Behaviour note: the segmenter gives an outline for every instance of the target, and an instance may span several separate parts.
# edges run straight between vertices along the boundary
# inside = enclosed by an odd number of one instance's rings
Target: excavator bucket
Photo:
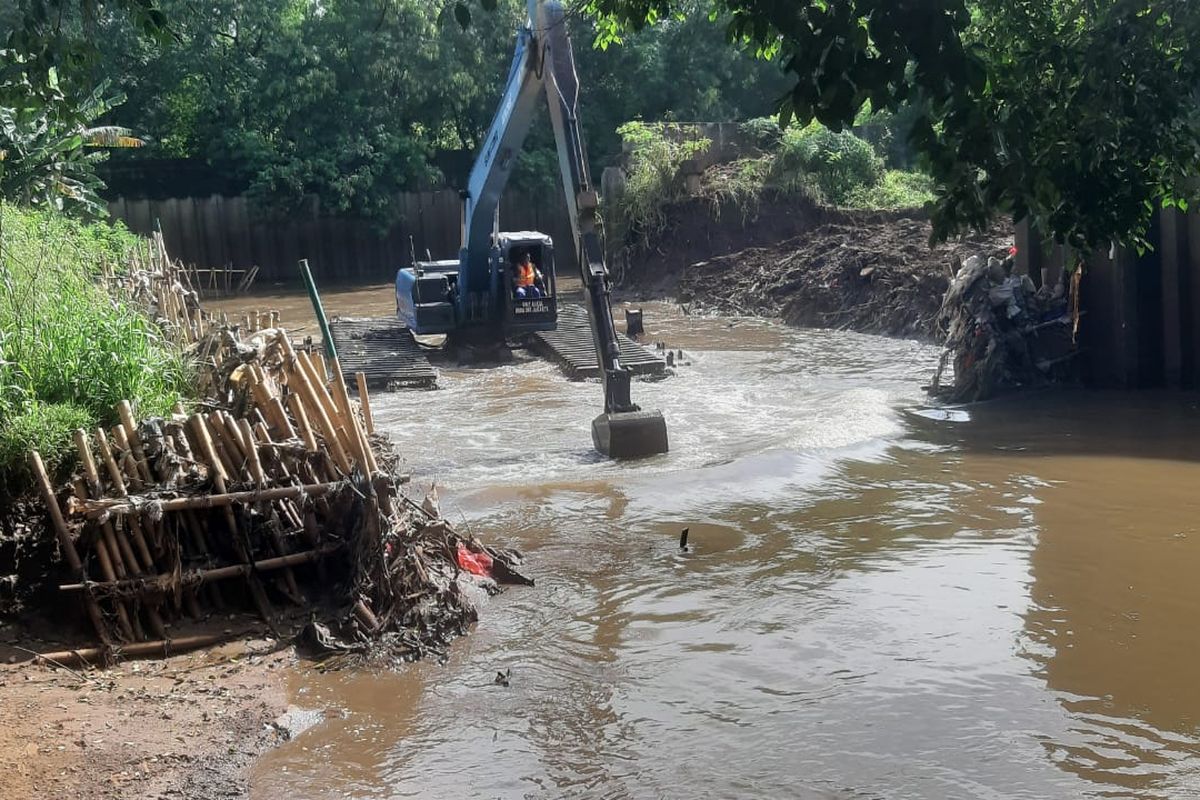
[[[637,411],[618,413],[605,413],[595,418],[592,423],[592,434],[596,449],[608,457],[619,459],[628,459],[644,457],[668,452],[668,438],[665,420],[660,411]]]

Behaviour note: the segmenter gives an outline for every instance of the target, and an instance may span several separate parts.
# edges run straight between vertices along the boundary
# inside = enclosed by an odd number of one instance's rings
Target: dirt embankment
[[[295,660],[290,647],[280,650],[275,642],[260,639],[229,644],[213,650],[154,661],[128,661],[104,671],[70,671],[23,661],[29,654],[0,642],[0,733],[0,795],[9,800],[180,798],[203,800],[244,796],[247,790],[245,771],[255,757],[288,737],[284,668]],[[21,635],[23,648],[31,642]]]
[[[858,212],[817,207],[804,200],[778,197],[765,200],[752,216],[729,210],[715,215],[709,201],[690,201],[670,208],[666,227],[650,244],[632,249],[624,260],[623,288],[641,297],[669,297],[693,309],[720,313],[777,317],[800,327],[834,328],[923,339],[936,339],[935,318],[951,277],[954,258],[964,260],[972,254],[1003,255],[1012,244],[1011,228],[1002,228],[930,248],[930,223],[918,214],[903,212]]]

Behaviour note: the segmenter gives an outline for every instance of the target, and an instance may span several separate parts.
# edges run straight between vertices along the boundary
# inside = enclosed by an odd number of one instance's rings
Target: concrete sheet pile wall
[[[258,281],[295,281],[298,261],[307,257],[317,279],[324,282],[389,280],[398,267],[410,264],[410,234],[419,258],[424,259],[427,251],[439,259],[457,257],[460,244],[461,202],[455,190],[402,193],[397,222],[385,231],[365,221],[324,214],[317,199],[312,197],[303,210],[282,220],[258,214],[246,198],[215,195],[205,198],[174,198],[162,200],[115,199],[108,204],[110,215],[138,233],[148,234],[160,224],[169,253],[186,264],[206,268],[260,268]],[[554,237],[560,270],[575,270],[574,246],[561,196],[505,196],[501,204],[501,227],[506,230],[539,230]]]
[[[1168,209],[1156,215],[1150,237],[1154,249],[1141,254],[1121,248],[1114,253],[1096,253],[1087,260],[1081,291],[1082,316],[1079,343],[1082,348],[1082,373],[1086,382],[1096,387],[1200,389],[1200,214]],[[1039,243],[1024,222],[1017,226],[1018,269],[1052,286],[1075,256],[1069,248],[1051,243]]]

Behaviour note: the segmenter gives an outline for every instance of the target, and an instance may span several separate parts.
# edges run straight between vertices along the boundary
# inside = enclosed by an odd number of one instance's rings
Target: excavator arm
[[[540,45],[543,80],[553,129],[568,213],[581,272],[588,316],[598,359],[605,396],[605,410],[592,423],[593,440],[598,450],[610,456],[621,458],[658,454],[669,450],[665,419],[659,411],[644,411],[631,400],[631,372],[621,364],[620,348],[611,308],[609,279],[598,231],[598,196],[592,183],[579,118],[579,82],[563,6],[558,1],[540,2],[530,0],[530,19],[535,20],[534,39]]]
[[[499,201],[529,129],[540,90],[544,90],[549,106],[567,207],[586,298],[587,311],[603,383],[605,399],[604,411],[592,424],[593,441],[600,452],[616,458],[639,457],[668,451],[666,424],[660,412],[642,410],[631,401],[631,372],[623,366],[611,308],[608,276],[598,232],[598,197],[592,185],[578,115],[579,84],[566,23],[566,14],[561,2],[528,0],[528,23],[518,31],[515,51],[502,97],[464,191],[464,245],[459,261],[457,311],[459,325],[485,319],[490,304],[500,291],[495,264],[494,220]]]

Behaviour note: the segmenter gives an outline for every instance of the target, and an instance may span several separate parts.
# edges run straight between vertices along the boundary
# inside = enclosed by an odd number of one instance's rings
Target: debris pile
[[[762,246],[751,246],[688,264],[679,271],[673,293],[680,303],[697,310],[730,314],[778,317],[797,327],[828,328],[933,340],[939,303],[950,282],[950,260],[977,252],[1003,252],[1012,242],[1011,232],[999,230],[930,248],[929,223],[925,220],[830,211],[825,213],[836,218],[796,236]]]
[[[406,660],[439,653],[476,618],[471,586],[497,592],[497,581],[529,583],[516,570],[520,554],[487,548],[472,537],[460,536],[439,514],[434,500],[419,504],[399,491],[398,458],[385,436],[375,433],[365,381],[359,374],[355,400],[337,361],[295,347],[283,327],[267,327],[243,339],[243,331],[204,314],[181,272],[163,258],[153,258],[151,268],[109,280],[119,292],[142,303],[199,365],[197,411],[189,413],[180,405],[171,417],[137,420],[127,401],[119,405],[119,426],[74,433],[81,468],[69,485],[56,492],[36,451],[30,459],[69,578],[58,587],[88,617],[100,646],[50,655],[57,660],[98,660],[211,645],[229,634],[177,635],[179,621],[251,609],[271,625],[277,619],[276,604],[314,611],[303,639],[322,653],[375,652]]]
[[[1037,289],[1029,277],[1013,273],[1014,248],[1005,260],[973,254],[957,271],[947,291],[937,318],[938,329],[945,336],[945,348],[929,391],[948,402],[969,402],[987,399],[1007,389],[1032,386],[1065,379],[1071,359],[1078,352],[1073,341],[1078,315],[1069,307],[1067,287],[1062,283]],[[953,384],[941,385],[947,364],[953,363]]]

